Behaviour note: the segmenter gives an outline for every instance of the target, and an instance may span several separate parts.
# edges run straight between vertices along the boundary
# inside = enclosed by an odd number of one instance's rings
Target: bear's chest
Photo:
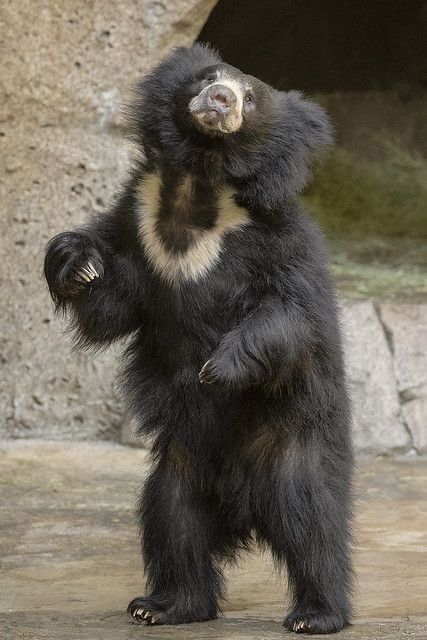
[[[138,186],[138,233],[142,249],[154,272],[170,285],[177,285],[186,281],[198,281],[206,277],[221,259],[226,238],[231,233],[242,229],[250,223],[249,212],[236,204],[233,190],[228,186],[215,188],[199,182],[187,174],[177,178],[151,173],[143,176]]]

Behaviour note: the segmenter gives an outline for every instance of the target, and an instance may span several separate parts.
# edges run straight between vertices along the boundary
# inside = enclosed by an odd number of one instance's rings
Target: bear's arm
[[[127,229],[126,212],[122,201],[113,211],[93,219],[90,223],[79,229],[59,234],[50,241],[47,247],[45,261],[45,274],[51,294],[57,306],[70,314],[72,326],[76,331],[77,342],[83,346],[108,344],[136,330],[142,324],[144,295],[144,265],[137,259],[138,253],[132,245],[134,236],[131,229]]]
[[[259,383],[278,384],[289,375],[294,366],[308,354],[315,344],[313,332],[303,311],[296,302],[286,304],[279,297],[271,296],[262,300],[256,309],[243,319],[238,326],[224,335],[216,349],[200,373],[200,381],[207,383],[219,383],[240,386]]]

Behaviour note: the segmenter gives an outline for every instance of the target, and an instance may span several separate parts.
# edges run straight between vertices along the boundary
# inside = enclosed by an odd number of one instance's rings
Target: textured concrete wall
[[[1,299],[0,342],[0,434],[7,436],[84,437],[118,438],[122,419],[112,385],[112,359],[110,355],[90,356],[72,354],[61,333],[62,327],[54,315],[41,275],[45,242],[54,234],[78,224],[92,211],[103,210],[126,166],[126,152],[117,135],[118,105],[127,99],[128,88],[140,74],[146,72],[171,46],[193,42],[216,0],[110,0],[81,0],[65,1],[20,0],[1,2],[0,101],[0,256]]]
[[[108,2],[47,2],[23,0],[18,3],[3,3],[1,21],[3,25],[1,64],[0,140],[2,148],[0,167],[1,318],[0,323],[0,437],[93,438],[131,438],[113,387],[115,350],[96,356],[72,352],[63,332],[65,326],[54,314],[41,274],[44,245],[53,234],[83,222],[91,211],[103,210],[127,166],[127,152],[120,138],[118,108],[133,81],[159,59],[171,45],[189,42],[196,36],[215,0],[177,0],[168,3],[130,0]],[[427,307],[376,307],[369,301],[344,307],[350,386],[355,407],[355,432],[358,449],[375,452],[426,450],[426,362],[421,350],[427,334]]]

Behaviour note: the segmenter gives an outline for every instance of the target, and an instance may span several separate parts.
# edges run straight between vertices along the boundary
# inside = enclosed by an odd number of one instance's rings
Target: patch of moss
[[[390,139],[377,135],[370,141],[376,143],[378,153],[376,161],[363,159],[341,147],[337,147],[315,170],[313,181],[305,193],[305,197],[314,215],[326,231],[334,235],[341,234],[343,242],[347,238],[365,238],[371,236],[394,238],[427,238],[427,163],[425,159],[412,155]]]

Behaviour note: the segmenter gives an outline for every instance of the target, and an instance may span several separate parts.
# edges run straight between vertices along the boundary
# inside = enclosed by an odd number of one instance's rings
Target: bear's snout
[[[208,132],[215,132],[230,133],[238,130],[242,123],[242,108],[243,102],[242,91],[238,83],[225,80],[223,82],[215,83],[203,89],[198,95],[191,99],[189,106],[189,110],[199,127]]]
[[[234,92],[229,88],[220,84],[216,84],[209,87],[207,92],[208,94],[208,99],[211,103],[214,108],[218,108],[222,111],[226,112],[237,102],[237,98]]]

